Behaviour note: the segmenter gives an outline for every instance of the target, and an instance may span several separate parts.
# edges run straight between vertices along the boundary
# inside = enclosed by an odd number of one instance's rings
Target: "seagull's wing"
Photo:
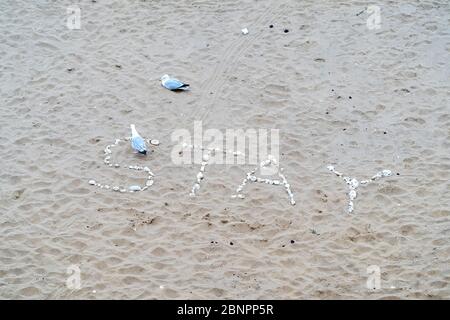
[[[145,142],[143,138],[139,136],[132,138],[131,143],[133,148],[138,151],[141,152],[145,151],[147,150]]]
[[[184,88],[190,85],[184,83],[177,79],[172,79],[174,78],[166,80],[163,84],[163,86],[170,90],[174,90]]]

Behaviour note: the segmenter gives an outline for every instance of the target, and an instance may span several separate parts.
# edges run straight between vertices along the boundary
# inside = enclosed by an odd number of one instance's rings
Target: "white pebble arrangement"
[[[89,180],[89,184],[104,189],[122,193],[129,192],[131,193],[140,191],[144,191],[154,184],[154,175],[152,171],[147,167],[138,166],[134,165],[124,166],[131,170],[142,171],[147,174],[147,178],[145,184],[142,186],[136,185],[132,185],[128,187],[118,186],[112,186],[105,184],[101,184],[94,180]],[[131,139],[130,137],[126,137],[121,139],[115,139],[114,143],[106,146],[104,150],[104,164],[109,167],[118,168],[122,166],[118,163],[111,163],[112,150],[111,149],[119,145],[121,141],[129,142]],[[155,146],[160,145],[159,141],[155,139],[144,139],[149,143]]]
[[[192,187],[190,194],[191,197],[195,197],[200,189],[200,185],[202,181],[205,177],[205,170],[208,163],[212,156],[214,156],[217,152],[221,152],[225,154],[228,152],[219,148],[206,148],[200,145],[195,145],[183,143],[183,148],[192,149],[199,149],[203,151],[201,166],[199,171],[196,176],[196,180]],[[235,157],[243,154],[239,151],[232,153]]]
[[[383,170],[375,174],[372,178],[365,180],[358,181],[356,178],[345,176],[341,173],[335,170],[334,166],[328,164],[327,169],[334,173],[337,176],[342,178],[346,183],[348,185],[349,191],[347,194],[349,198],[349,201],[347,209],[348,214],[354,212],[354,201],[357,196],[357,188],[361,185],[366,185],[379,179],[384,177],[388,177],[392,175],[392,172],[389,170]]]
[[[294,199],[294,196],[291,190],[290,185],[287,180],[283,173],[284,169],[279,167],[279,165],[277,161],[274,157],[269,155],[268,159],[262,162],[259,167],[260,170],[270,166],[275,169],[281,181],[276,179],[275,180],[264,178],[257,177],[255,174],[259,168],[257,167],[247,173],[246,176],[236,190],[236,194],[235,194],[230,197],[234,198],[238,198],[243,199],[246,197],[242,193],[245,186],[248,182],[256,182],[263,183],[276,186],[284,186],[285,190],[288,195],[290,204],[295,205],[296,203]]]

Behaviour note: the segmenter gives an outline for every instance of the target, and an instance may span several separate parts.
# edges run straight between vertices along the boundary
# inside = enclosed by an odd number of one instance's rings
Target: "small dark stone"
[[[271,25],[270,24],[269,28],[273,28],[275,26]]]
[[[286,245],[282,245],[283,249],[285,246]]]
[[[382,133],[387,134],[387,132],[385,131]]]
[[[296,242],[293,240],[291,240],[290,243],[293,244]]]
[[[400,176],[400,173],[396,173],[397,176]]]
[[[345,129],[341,129],[344,131],[346,131],[346,128],[343,128]]]
[[[170,205],[166,202],[163,204],[166,206]]]
[[[75,69],[73,68],[68,68],[67,71],[69,72],[71,72]]]
[[[334,92],[334,89],[331,89],[332,92]]]
[[[349,99],[352,99],[352,96],[349,96]]]
[[[326,113],[325,111],[325,114],[329,114],[328,110]]]
[[[290,31],[288,29],[284,29],[284,33],[288,33]]]
[[[115,67],[119,69],[123,68],[122,67],[121,65],[116,64]]]
[[[230,245],[234,245],[233,242],[230,242]]]

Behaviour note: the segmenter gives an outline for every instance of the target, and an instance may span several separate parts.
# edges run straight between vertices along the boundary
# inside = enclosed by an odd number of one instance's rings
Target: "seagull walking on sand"
[[[162,86],[168,89],[173,91],[178,90],[185,90],[189,88],[189,84],[183,82],[177,79],[173,78],[172,78],[168,75],[166,74],[161,77],[161,82]]]
[[[132,124],[130,125],[132,134],[131,141],[131,147],[139,153],[145,155],[147,154],[147,149],[145,141],[139,134],[136,129],[134,124]]]

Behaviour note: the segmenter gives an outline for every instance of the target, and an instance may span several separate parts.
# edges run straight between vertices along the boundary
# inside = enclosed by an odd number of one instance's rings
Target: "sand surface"
[[[450,5],[448,1],[376,1],[381,8],[381,29],[369,30],[366,25],[367,13],[358,14],[371,3],[363,1],[235,1],[138,1],[134,0],[28,1],[0,1],[0,298],[7,299],[253,299],[450,298],[450,106]],[[193,130],[193,121],[202,119],[204,128],[280,128],[281,162],[298,204],[291,206],[283,190],[264,185],[249,185],[244,200],[229,198],[251,166],[210,166],[198,197],[188,196],[199,165],[173,166],[170,156],[174,144],[170,138],[175,128]],[[146,181],[142,175],[125,169],[112,170],[103,164],[103,147],[129,134],[129,123],[135,123],[143,136],[160,139],[161,145],[144,160],[133,154],[128,146],[119,147],[114,155],[120,162],[149,165],[156,175],[154,187],[144,192],[120,194],[89,186],[89,179],[129,183]],[[345,183],[325,169],[331,163],[339,171],[363,179],[383,169],[393,170],[393,175],[361,189],[352,216],[345,213],[347,202]],[[157,79],[167,72],[191,84],[191,91],[177,94],[162,88]],[[66,7],[77,2],[82,11],[81,30],[71,30],[66,27]],[[81,290],[66,288],[67,268],[73,264],[81,269]],[[367,289],[367,266],[378,265],[381,272],[381,290]],[[240,34],[243,27],[249,28],[249,35]]]

